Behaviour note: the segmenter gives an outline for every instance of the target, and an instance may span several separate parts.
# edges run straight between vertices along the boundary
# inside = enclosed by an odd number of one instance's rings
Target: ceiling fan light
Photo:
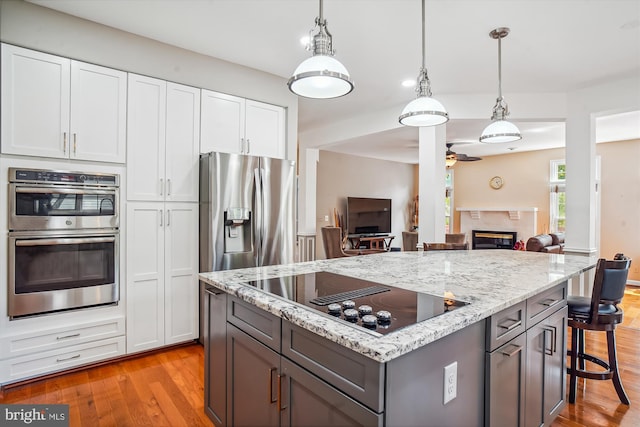
[[[447,168],[453,167],[456,164],[457,160],[457,159],[455,155],[447,155],[445,160],[445,164]]]
[[[399,122],[404,125],[409,126],[433,126],[445,123],[449,120],[448,114],[442,104],[434,98],[426,96],[421,96],[408,103],[399,117]]]
[[[496,120],[487,126],[483,131],[479,139],[483,143],[498,143],[511,142],[519,140],[522,138],[521,134],[517,126],[510,122],[505,120]]]
[[[289,89],[294,93],[300,96],[309,98],[324,99],[334,98],[346,95],[352,91],[354,86],[346,67],[332,56],[324,55],[314,55],[301,63],[294,72],[293,76],[289,79],[288,84]]]

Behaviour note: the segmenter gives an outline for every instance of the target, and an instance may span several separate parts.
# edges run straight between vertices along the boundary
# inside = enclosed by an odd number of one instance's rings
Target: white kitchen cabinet
[[[201,153],[214,151],[280,158],[285,158],[285,109],[281,107],[247,99],[202,89],[201,125]]]
[[[127,206],[127,261],[126,265],[127,289],[127,353],[133,353],[198,338],[198,203],[156,202],[129,202]]]
[[[198,201],[198,177],[200,110],[200,89],[129,73],[128,130],[127,171],[128,169],[127,192],[128,200],[151,201]]]
[[[7,154],[124,163],[126,147],[126,111],[127,81],[125,72],[72,60],[2,43],[2,152]]]

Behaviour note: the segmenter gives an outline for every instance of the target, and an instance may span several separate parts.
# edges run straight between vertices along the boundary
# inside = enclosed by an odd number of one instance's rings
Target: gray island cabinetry
[[[205,291],[205,410],[215,426],[273,425],[278,426],[452,426],[549,425],[565,404],[566,299],[569,280],[594,266],[589,258],[495,251],[470,251],[381,254],[297,264],[205,273],[200,275]],[[388,333],[373,332],[302,305],[298,295],[294,302],[248,285],[254,280],[326,271],[436,295],[442,293],[469,304]]]

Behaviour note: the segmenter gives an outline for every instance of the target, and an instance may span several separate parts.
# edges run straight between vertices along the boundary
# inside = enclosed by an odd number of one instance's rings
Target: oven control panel
[[[57,184],[94,185],[101,186],[110,186],[114,187],[119,185],[118,175],[112,174],[90,174],[79,172],[72,172],[29,169],[22,169],[10,168],[10,172],[9,182]]]

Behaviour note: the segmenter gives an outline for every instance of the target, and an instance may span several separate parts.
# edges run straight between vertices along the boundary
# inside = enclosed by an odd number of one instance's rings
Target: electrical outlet
[[[327,222],[329,221],[329,216],[327,215],[324,216],[324,221]]]
[[[455,398],[457,394],[457,362],[454,362],[449,365],[444,367],[444,405]]]

